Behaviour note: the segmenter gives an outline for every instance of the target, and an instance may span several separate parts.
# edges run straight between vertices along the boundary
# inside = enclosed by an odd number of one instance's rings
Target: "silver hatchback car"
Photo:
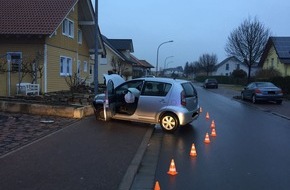
[[[190,81],[176,79],[147,77],[134,79],[125,82],[119,75],[114,74],[112,75],[104,75],[106,83],[106,90],[104,94],[99,94],[95,96],[93,103],[95,115],[97,119],[106,121],[110,119],[115,119],[132,121],[155,124],[160,124],[163,130],[170,132],[175,131],[178,127],[190,123],[199,117],[199,105],[197,92],[193,85]]]

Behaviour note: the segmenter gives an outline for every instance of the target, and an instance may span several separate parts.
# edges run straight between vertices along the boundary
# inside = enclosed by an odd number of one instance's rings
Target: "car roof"
[[[180,79],[167,78],[159,77],[143,77],[141,78],[136,78],[131,80],[142,80],[147,81],[158,82],[173,83],[178,83],[191,82],[186,80]]]

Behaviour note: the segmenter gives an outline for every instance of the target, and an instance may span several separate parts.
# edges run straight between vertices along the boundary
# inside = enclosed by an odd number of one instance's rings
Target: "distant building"
[[[259,63],[259,66],[263,68],[264,69],[268,69],[273,68],[279,71],[282,75],[283,76],[290,76],[290,37],[270,37],[267,42],[266,46]]]
[[[230,76],[233,72],[234,70],[239,69],[240,69],[246,72],[248,76],[248,65],[243,62],[242,62],[234,56],[230,56],[232,57],[229,57],[224,60],[217,65],[217,69],[214,73],[213,71],[213,75],[218,76]],[[251,72],[251,76],[255,75],[255,73],[258,69],[258,64],[256,63],[252,65]]]
[[[175,68],[171,68],[165,69],[163,71],[164,73],[163,74],[164,76],[171,77],[172,75],[181,76],[183,75],[183,70],[182,66],[179,66]]]

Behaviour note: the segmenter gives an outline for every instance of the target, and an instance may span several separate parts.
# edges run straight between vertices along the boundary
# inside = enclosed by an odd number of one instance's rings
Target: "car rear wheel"
[[[252,102],[253,104],[257,103],[256,96],[257,95],[252,95]]]
[[[175,114],[169,113],[164,113],[166,114],[162,115],[160,122],[160,124],[163,130],[167,132],[174,132],[179,126],[179,121]]]
[[[278,100],[277,99],[276,104],[280,104],[278,105],[282,104],[282,100]]]

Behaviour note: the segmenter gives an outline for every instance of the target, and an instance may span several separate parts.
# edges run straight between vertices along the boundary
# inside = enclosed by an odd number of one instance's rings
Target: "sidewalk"
[[[79,120],[73,119],[69,118],[48,116],[33,115],[14,113],[0,112],[0,159],[4,155],[10,152],[26,145],[30,143],[51,133],[61,129]]]

